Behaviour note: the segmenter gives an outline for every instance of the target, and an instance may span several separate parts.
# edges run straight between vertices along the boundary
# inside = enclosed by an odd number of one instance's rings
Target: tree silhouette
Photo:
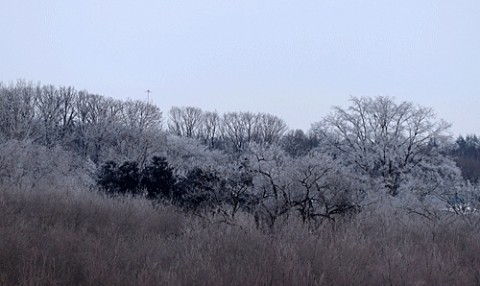
[[[175,199],[174,194],[175,180],[172,167],[170,167],[165,157],[154,156],[151,160],[149,164],[145,167],[142,173],[141,183],[141,187],[147,191],[147,198],[152,199],[164,198],[171,200]]]

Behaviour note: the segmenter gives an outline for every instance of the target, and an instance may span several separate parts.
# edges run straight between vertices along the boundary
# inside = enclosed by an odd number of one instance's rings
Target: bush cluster
[[[138,162],[132,161],[126,161],[120,164],[113,161],[109,161],[103,164],[100,168],[97,175],[97,183],[100,189],[106,193],[113,196],[122,195],[143,196],[152,201],[172,204],[183,208],[190,211],[210,210],[225,205],[238,208],[243,208],[251,198],[246,194],[236,194],[232,197],[225,190],[231,189],[236,187],[237,182],[232,182],[212,172],[196,167],[189,170],[184,176],[176,175],[174,168],[170,166],[166,158],[159,156],[155,156],[144,166],[140,168]],[[252,183],[245,177],[242,183],[247,185]]]

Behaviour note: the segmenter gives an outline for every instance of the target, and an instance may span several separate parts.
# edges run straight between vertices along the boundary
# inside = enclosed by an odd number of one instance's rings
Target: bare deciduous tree
[[[169,117],[168,126],[170,133],[180,136],[191,138],[196,138],[200,132],[202,123],[202,111],[200,108],[192,107],[172,107],[169,113]]]
[[[362,97],[360,98],[352,97],[351,106],[346,109],[339,107],[334,107],[333,112],[322,121],[314,125],[312,130],[322,141],[321,145],[329,151],[339,157],[347,164],[355,167],[356,171],[380,182],[389,194],[393,196],[398,195],[405,174],[422,171],[419,167],[430,156],[435,156],[439,153],[434,151],[447,144],[449,124],[437,119],[432,109],[418,106],[408,102],[396,103],[392,98],[379,96],[375,98]]]
[[[61,104],[60,109],[61,113],[60,124],[65,129],[73,127],[77,116],[77,112],[75,104],[77,100],[78,92],[72,87],[61,87],[58,94],[60,98]]]
[[[201,132],[201,136],[205,143],[211,148],[215,148],[217,145],[218,140],[220,135],[220,129],[221,119],[219,114],[215,111],[216,112],[205,112],[203,115],[203,125],[202,123],[203,128]]]
[[[282,147],[290,156],[295,157],[299,157],[304,156],[309,153],[312,149],[316,147],[317,143],[315,136],[307,136],[303,130],[298,129],[296,130],[291,130],[286,133],[282,137],[279,143]]]
[[[230,143],[234,150],[239,151],[244,149],[245,145],[253,141],[255,128],[257,119],[256,115],[250,112],[230,112],[224,114],[222,120],[222,136],[224,140]]]
[[[0,82],[0,133],[7,139],[11,139],[24,140],[31,136],[34,131],[35,107],[39,87],[23,80],[20,80],[9,86],[3,86]]]
[[[129,100],[123,103],[121,111],[121,121],[125,126],[133,128],[138,128],[142,131],[146,129],[151,129],[151,128],[159,130],[161,125],[162,114],[158,107],[149,103],[138,100],[133,101]]]
[[[269,114],[261,113],[257,115],[255,132],[256,142],[260,144],[265,144],[270,145],[279,141],[282,136],[287,130],[287,126],[285,122],[280,118],[276,116]]]

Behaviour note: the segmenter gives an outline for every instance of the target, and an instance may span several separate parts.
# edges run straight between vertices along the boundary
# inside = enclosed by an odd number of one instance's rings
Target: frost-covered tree
[[[302,157],[292,158],[279,146],[268,146],[257,144],[252,144],[248,151],[244,153],[242,166],[252,178],[246,193],[249,197],[250,202],[255,202],[256,206],[253,211],[260,220],[266,223],[268,227],[273,227],[279,218],[297,215],[306,223],[312,226],[326,220],[333,222],[339,217],[354,213],[360,210],[360,204],[363,197],[361,187],[347,168],[328,154],[313,151]]]
[[[260,113],[256,115],[255,127],[254,132],[255,132],[254,139],[256,143],[270,145],[278,142],[287,129],[287,126],[283,119],[273,115],[265,113]]]
[[[374,98],[364,97],[351,97],[351,104],[348,108],[334,107],[332,113],[326,117],[320,122],[313,125],[312,132],[321,140],[320,148],[336,157],[346,165],[351,167],[356,174],[375,184],[372,188],[382,189],[392,196],[396,196],[402,191],[414,191],[410,185],[410,178],[443,175],[449,175],[449,171],[456,173],[455,164],[441,152],[449,143],[448,129],[449,124],[437,119],[432,109],[418,106],[408,102],[395,102],[392,98],[379,96]],[[445,167],[441,170],[434,167],[440,160]],[[438,187],[429,190],[439,191]]]
[[[14,84],[10,84],[9,86],[5,86],[0,82],[0,133],[1,139],[6,140],[10,139],[23,140],[27,139],[35,133],[35,118],[36,114],[35,109],[39,87],[23,80],[19,80]]]
[[[169,114],[169,119],[168,124],[169,132],[176,135],[191,138],[196,138],[199,134],[202,127],[202,116],[203,112],[200,108],[192,107],[171,107]]]
[[[76,103],[78,94],[76,90],[72,87],[59,87],[60,109],[60,124],[65,131],[72,128],[76,123],[77,116]]]
[[[315,136],[308,136],[301,128],[296,130],[291,130],[284,134],[280,140],[279,144],[290,156],[295,157],[299,157],[307,155],[310,151],[318,145],[318,143]]]
[[[46,85],[41,88],[41,92],[38,97],[37,104],[37,108],[40,120],[42,123],[43,144],[50,145],[54,144],[58,138],[58,134],[62,112],[61,108],[62,106],[62,101],[57,88],[52,85]]]
[[[258,200],[255,212],[257,216],[271,228],[274,226],[277,219],[290,213],[292,205],[292,186],[293,182],[288,175],[292,172],[291,160],[283,150],[277,146],[267,146],[256,144],[252,144],[244,156],[244,166],[253,174],[252,183],[252,193]]]
[[[234,152],[242,151],[249,143],[253,141],[254,137],[255,128],[257,119],[256,115],[250,112],[230,112],[224,114],[222,120],[222,138],[231,148]]]
[[[117,154],[123,158],[119,159],[112,156],[114,152],[110,150],[115,146],[121,146],[118,142],[125,141],[129,136],[122,136],[125,129],[122,125],[120,119],[120,114],[122,103],[121,101],[108,98],[98,95],[85,92],[81,92],[77,98],[76,107],[78,115],[78,123],[75,129],[75,134],[69,145],[78,152],[87,157],[96,163],[101,163],[110,160],[118,161],[132,159],[124,156],[116,150]]]
[[[186,176],[190,171],[199,166],[203,169],[207,169],[226,164],[229,162],[229,155],[219,150],[213,150],[202,144],[200,141],[188,138],[168,135],[165,149],[167,160],[175,170],[178,176]]]
[[[251,213],[254,212],[260,200],[258,195],[253,188],[253,179],[255,175],[254,170],[251,169],[248,162],[243,158],[237,158],[237,160],[232,160],[228,163],[217,167],[217,171],[220,174],[224,181],[223,189],[225,193],[225,201],[228,207],[225,211],[231,219],[235,219],[236,213],[241,210]]]
[[[90,158],[96,163],[112,160],[116,162],[127,161],[137,161],[142,167],[149,158],[157,153],[163,147],[164,135],[161,130],[162,114],[158,107],[141,101],[133,101],[129,100],[125,102],[82,91],[78,93],[76,102],[77,118],[78,123],[74,126],[75,131],[68,144],[73,149]]]
[[[337,216],[341,216],[352,213],[359,210],[359,205],[361,198],[360,188],[345,167],[328,155],[316,152],[311,152],[304,156],[291,161],[292,166],[288,175],[293,183],[291,200],[292,206],[299,214],[302,220],[309,223],[321,221],[327,219],[334,222]]]
[[[56,146],[52,148],[30,142],[26,140],[21,141],[15,140],[10,140],[0,144],[0,185],[4,188],[17,188],[25,190],[33,190],[37,191],[50,189],[57,190],[74,190],[89,187],[94,184],[94,178],[95,167],[90,161],[80,157],[73,152],[66,151],[60,146]]]
[[[218,146],[220,134],[220,130],[221,118],[217,111],[213,112],[203,112],[201,134],[200,136],[204,143],[211,148],[217,148]]]
[[[123,102],[122,107],[120,111],[120,119],[123,124],[128,127],[132,128],[136,128],[141,131],[151,129],[160,130],[161,126],[162,116],[160,109],[156,106],[152,104],[143,101],[137,100],[128,100],[125,102]]]

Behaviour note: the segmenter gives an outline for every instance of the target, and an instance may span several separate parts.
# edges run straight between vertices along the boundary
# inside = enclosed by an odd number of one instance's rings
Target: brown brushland
[[[26,191],[3,189],[0,193],[0,285],[480,285],[480,228],[476,224],[480,218],[453,216],[432,220],[399,212],[368,212],[336,225],[326,222],[313,231],[294,219],[278,223],[276,230],[267,231],[256,228],[252,218],[245,214],[240,215],[233,224],[222,223],[214,218],[193,217],[169,206],[153,206],[148,200],[129,198],[107,198],[88,191]]]

